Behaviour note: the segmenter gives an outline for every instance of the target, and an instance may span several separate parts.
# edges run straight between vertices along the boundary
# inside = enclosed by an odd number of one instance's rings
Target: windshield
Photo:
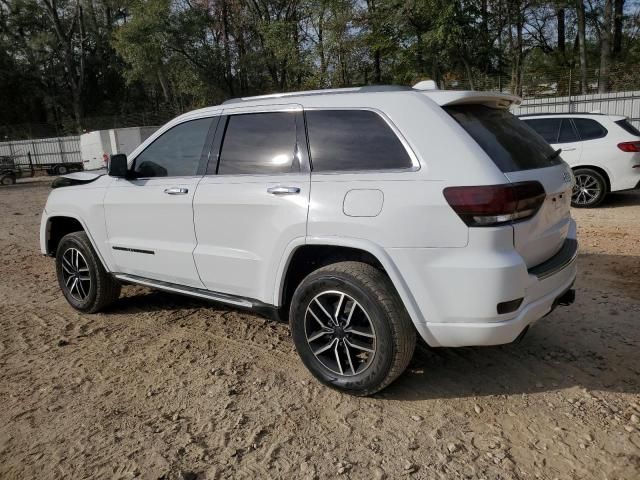
[[[562,160],[559,155],[554,155],[554,151],[546,141],[524,122],[505,110],[492,108],[482,105],[469,104],[443,107],[467,132],[484,150],[502,172],[510,172],[548,167],[560,164]]]

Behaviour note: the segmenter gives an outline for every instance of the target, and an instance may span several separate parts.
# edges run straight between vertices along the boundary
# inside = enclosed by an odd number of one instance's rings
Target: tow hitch
[[[555,300],[556,305],[564,306],[568,306],[574,303],[575,301],[575,289],[569,289]]]
[[[569,288],[563,293],[555,299],[549,311],[545,316],[548,315],[555,310],[557,306],[569,306],[575,302],[575,289]]]

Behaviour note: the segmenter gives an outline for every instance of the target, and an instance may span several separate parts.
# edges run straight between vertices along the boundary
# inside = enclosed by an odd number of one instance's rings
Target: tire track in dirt
[[[407,373],[388,389],[373,398],[350,398],[318,385],[297,360],[286,325],[223,307],[150,291],[140,287],[125,287],[121,300],[106,313],[86,317],[72,310],[59,293],[51,260],[38,255],[39,213],[48,190],[43,182],[0,190],[0,207],[23,215],[0,215],[0,403],[0,478],[180,478],[180,472],[197,472],[201,478],[371,478],[376,476],[426,478],[637,478],[640,473],[639,429],[631,418],[640,416],[638,276],[629,275],[640,257],[637,204],[606,207],[599,211],[577,212],[582,249],[577,303],[570,309],[559,309],[534,327],[521,344],[495,348],[419,349]],[[607,235],[623,225],[630,235]]]

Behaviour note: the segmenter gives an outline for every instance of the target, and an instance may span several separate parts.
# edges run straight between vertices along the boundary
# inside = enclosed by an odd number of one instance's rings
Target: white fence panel
[[[594,112],[626,116],[636,127],[640,128],[640,91],[631,91],[627,92],[621,92],[598,94],[582,95],[548,98],[525,99],[520,106],[513,109],[513,114],[550,113],[561,113]]]
[[[20,140],[0,142],[0,156],[9,156],[13,157],[17,165],[29,165],[28,153],[31,153],[31,161],[35,166],[42,165],[75,162],[81,162],[80,145],[80,136],[70,136],[68,137],[57,137],[41,139]]]

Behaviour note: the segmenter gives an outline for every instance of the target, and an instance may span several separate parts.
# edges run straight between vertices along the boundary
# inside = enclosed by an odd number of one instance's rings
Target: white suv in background
[[[352,394],[367,395],[382,389],[401,374],[411,359],[417,334],[431,346],[497,345],[512,342],[559,304],[572,303],[577,251],[576,226],[570,215],[571,170],[540,136],[507,111],[518,97],[482,92],[427,91],[406,87],[365,87],[332,91],[306,92],[240,99],[184,114],[161,128],[129,156],[113,155],[106,175],[72,174],[56,181],[42,216],[41,252],[56,258],[57,275],[64,296],[76,310],[96,313],[118,298],[121,283],[131,283],[251,309],[288,319],[296,348],[306,366],[321,382]]]
[[[523,115],[519,117],[535,130],[555,149],[561,149],[561,156],[573,169],[576,180],[572,194],[572,206],[580,208],[594,207],[602,202],[608,192],[640,188],[640,131],[629,122],[626,117],[621,116],[598,114],[565,113],[563,114],[537,114]]]

